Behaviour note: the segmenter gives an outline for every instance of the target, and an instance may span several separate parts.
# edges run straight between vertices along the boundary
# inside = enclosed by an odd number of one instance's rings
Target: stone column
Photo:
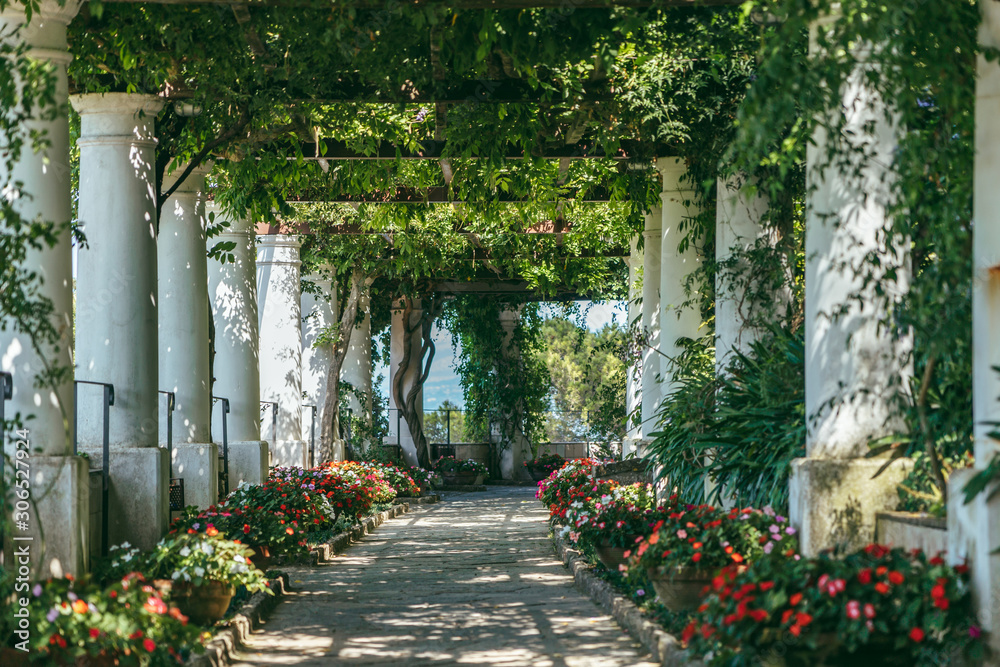
[[[530,474],[524,466],[523,462],[532,459],[532,453],[531,444],[523,430],[523,409],[519,407],[514,415],[510,415],[510,432],[506,435],[510,445],[502,451],[500,462],[502,479],[510,479],[531,480]],[[500,324],[504,332],[504,353],[507,363],[513,364],[521,364],[521,352],[518,345],[513,341],[514,332],[520,321],[520,306],[515,310],[500,310]]]
[[[73,455],[72,430],[74,407],[72,370],[60,381],[43,388],[35,386],[35,377],[47,367],[73,368],[73,295],[70,221],[72,217],[68,126],[66,114],[61,112],[68,99],[66,68],[72,57],[67,50],[66,27],[78,10],[79,2],[70,0],[63,7],[53,0],[43,0],[27,25],[23,5],[8,6],[0,15],[3,35],[21,26],[17,38],[30,47],[29,57],[52,65],[56,79],[55,107],[61,111],[53,118],[30,120],[25,129],[43,131],[50,145],[43,151],[35,154],[28,142],[8,179],[23,182],[23,193],[13,189],[4,194],[25,220],[39,219],[60,226],[54,246],[27,250],[23,268],[38,273],[38,296],[51,302],[54,339],[32,341],[31,333],[15,330],[9,321],[0,333],[0,369],[13,375],[13,397],[7,408],[7,418],[19,415],[28,432],[32,495],[36,505],[29,532],[39,546],[43,529],[46,549],[35,548],[32,566],[40,564],[42,576],[82,575],[88,568],[88,462]],[[10,445],[0,443],[9,457],[13,455],[17,436],[13,429],[7,431]]]
[[[302,390],[306,403],[317,406],[315,424],[312,423],[312,409],[303,407],[301,439],[311,447],[310,441],[314,427],[316,440],[315,465],[331,460],[343,460],[343,443],[338,437],[328,452],[321,447],[320,436],[324,421],[327,417],[323,411],[327,391],[327,381],[332,360],[332,351],[328,344],[318,348],[313,346],[321,333],[336,323],[337,299],[335,288],[329,279],[313,277],[312,281],[320,291],[320,294],[303,292],[301,305],[302,319]]]
[[[349,345],[341,371],[341,381],[350,383],[355,390],[365,396],[363,401],[352,395],[348,399],[348,405],[354,415],[364,420],[370,420],[372,416],[372,380],[370,298],[365,292],[359,299],[359,311],[364,314],[362,319],[352,332]],[[362,443],[356,439],[352,446],[356,449],[370,443]]]
[[[641,425],[632,423],[633,416],[641,416],[641,367],[642,363],[641,358],[627,369],[626,388],[626,408],[628,419],[625,438],[622,444],[622,454],[623,458],[637,452],[638,442],[641,437]],[[627,328],[631,328],[635,322],[641,323],[642,312],[641,308],[639,286],[639,270],[642,266],[643,260],[643,252],[638,247],[638,235],[631,240],[630,256],[627,260],[629,271],[629,300],[627,314]]]
[[[662,177],[662,206],[660,292],[660,315],[661,386],[661,397],[666,398],[674,389],[672,366],[675,358],[683,351],[677,341],[682,338],[697,338],[702,320],[697,303],[697,295],[688,295],[685,291],[685,280],[700,264],[696,248],[690,244],[683,252],[677,249],[685,234],[681,229],[683,222],[699,213],[695,198],[694,186],[683,179],[686,172],[686,166],[683,160],[678,158],[659,158],[656,166]],[[696,303],[692,306],[681,308],[682,304],[693,298]]]
[[[194,169],[162,207],[159,234],[157,238],[159,350],[159,386],[161,390],[175,392],[175,404],[172,422],[172,476],[184,479],[185,504],[204,508],[218,501],[219,448],[212,441],[211,417],[210,306],[208,296],[206,242],[205,182],[212,166],[208,164]],[[167,437],[166,400],[161,397],[160,442],[165,447]],[[164,191],[172,186],[184,168],[182,164],[164,179]]]
[[[206,240],[209,250],[218,243],[234,243],[235,247],[230,252],[234,261],[224,263],[214,258],[208,260],[208,287],[214,327],[213,395],[230,399],[230,411],[228,418],[230,488],[235,488],[241,483],[258,484],[267,479],[269,460],[269,444],[261,440],[260,379],[258,344],[258,320],[255,237],[247,220],[224,212],[215,202],[208,202],[205,208],[213,226],[228,223],[221,234]],[[213,414],[213,441],[222,443],[221,405],[216,405]]]
[[[1000,365],[1000,211],[1000,116],[1000,65],[979,55],[976,96],[974,205],[973,356],[973,420],[975,427],[975,464],[972,470],[954,471],[949,480],[948,530],[949,534],[949,560],[956,564],[968,559],[971,569],[971,585],[978,617],[994,651],[1000,651],[1000,523],[1000,494],[988,498],[995,485],[965,505],[963,488],[972,476],[987,466],[994,457],[1000,455],[1000,443],[988,434],[996,428],[988,424],[1000,422],[1000,375],[993,367]],[[979,37],[982,44],[993,48],[1000,47],[1000,4],[982,2],[983,21]]]
[[[836,166],[826,166],[827,132],[820,126],[807,152],[806,273],[805,317],[806,383],[805,403],[807,423],[806,458],[793,461],[790,485],[790,515],[799,531],[803,555],[811,556],[825,548],[841,545],[854,549],[873,540],[875,511],[894,508],[898,501],[896,487],[906,473],[909,463],[901,460],[888,468],[878,479],[871,479],[884,462],[865,458],[870,439],[905,429],[905,424],[894,416],[893,406],[913,369],[902,363],[910,342],[896,341],[879,327],[891,304],[855,274],[870,252],[880,255],[882,277],[879,286],[889,294],[905,292],[907,269],[905,257],[885,251],[889,193],[886,178],[895,145],[895,129],[885,121],[885,104],[865,83],[861,66],[843,88],[843,105],[832,113],[845,113],[849,132],[871,155],[860,178],[842,174]],[[892,269],[900,276],[896,283],[883,276]],[[815,52],[815,31],[826,27],[815,24],[811,49]],[[859,307],[858,294],[864,302],[864,308]]]
[[[715,328],[716,332],[716,372],[721,375],[734,350],[745,354],[759,335],[759,329],[752,325],[768,315],[765,309],[773,309],[772,316],[781,316],[791,297],[787,289],[764,302],[755,301],[752,293],[756,285],[749,284],[746,261],[738,261],[736,265],[716,274]],[[744,174],[717,179],[716,262],[721,265],[755,248],[759,241],[764,240],[773,247],[777,240],[774,232],[764,227],[761,222],[768,210],[768,200],[760,191],[754,191],[755,184]]]
[[[648,440],[649,434],[656,430],[656,413],[660,403],[661,393],[660,385],[661,357],[659,352],[660,334],[660,303],[661,239],[662,211],[657,208],[650,211],[645,217],[643,261],[642,308],[642,328],[646,344],[642,352],[641,397],[641,423],[639,427],[639,435],[642,440]],[[640,444],[639,455],[645,450]]]
[[[158,447],[158,378],[156,205],[154,121],[163,101],[152,95],[112,93],[73,96],[70,101],[81,116],[79,215],[89,245],[78,252],[76,361],[78,379],[114,384],[115,404],[110,412],[111,482],[110,497],[109,544],[127,541],[143,549],[151,549],[165,531],[168,520],[168,491],[169,463],[166,452]],[[81,388],[79,412],[79,444],[97,466],[102,458],[102,416],[99,387]]]
[[[272,465],[306,467],[308,463],[308,444],[302,440],[302,364],[300,259],[299,254],[300,242],[296,236],[284,235],[264,235],[260,237],[257,256],[260,340],[260,400],[278,402],[278,442],[271,445]]]
[[[392,387],[394,378],[404,356],[404,311],[401,303],[396,303],[393,308],[390,333],[389,396],[389,423],[390,441],[401,446],[403,455],[408,464],[414,466],[418,465],[415,440],[407,425],[405,418],[399,416],[399,407],[396,402]],[[403,393],[406,394],[421,374],[421,360],[422,338],[418,329],[411,338],[411,356],[403,377]],[[415,300],[414,307],[410,316],[410,326],[414,325],[422,318],[422,311],[419,300]],[[422,389],[416,394],[416,404],[422,423],[423,419],[423,397]]]

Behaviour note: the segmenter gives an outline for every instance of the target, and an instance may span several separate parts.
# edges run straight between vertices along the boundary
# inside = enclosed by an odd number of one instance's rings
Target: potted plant
[[[461,460],[451,456],[447,456],[437,460],[432,466],[435,471],[441,474],[446,484],[459,485],[480,484],[488,473],[488,469],[485,464],[471,459]]]
[[[705,657],[711,666],[758,663],[774,667],[853,665],[877,665],[964,664],[963,659],[980,660],[983,653],[980,628],[976,624],[965,566],[950,567],[939,557],[928,558],[921,552],[909,552],[873,544],[840,560],[827,552],[812,560],[775,552],[743,568],[724,570],[712,583],[711,590],[681,636],[691,652]]]
[[[640,571],[649,578],[661,603],[673,612],[690,610],[698,605],[704,588],[721,568],[735,564],[742,564],[775,550],[787,553],[796,553],[795,529],[787,524],[787,519],[769,510],[734,509],[727,512],[707,505],[677,507],[655,524],[650,535],[637,542],[635,549],[628,552],[630,576]]]
[[[30,653],[34,658],[43,657],[42,664],[99,667],[117,665],[164,665],[181,663],[190,653],[204,650],[199,641],[200,629],[189,623],[186,616],[138,572],[134,572],[104,588],[86,579],[79,580],[69,577],[37,583],[32,587],[29,608],[31,632]]]
[[[439,487],[443,484],[442,476],[438,472],[417,467],[411,467],[408,472],[411,478],[417,483],[420,488],[421,492],[426,492]]]
[[[203,534],[193,530],[166,536],[143,561],[143,568],[151,577],[169,582],[171,600],[176,602],[179,608],[196,623],[210,625],[223,617],[238,586],[244,586],[250,592],[269,590],[262,572],[250,564],[249,559],[253,552],[243,544],[222,537],[218,530],[210,525]]]
[[[575,543],[585,544],[594,549],[598,558],[606,568],[616,571],[625,561],[624,551],[632,548],[639,539],[649,534],[656,523],[665,516],[666,508],[656,509],[656,496],[652,485],[637,483],[631,485],[615,486],[609,492],[596,496],[590,495],[591,501],[574,502],[566,513],[566,525],[561,533]]]
[[[563,457],[553,453],[548,453],[524,462],[523,465],[527,468],[533,479],[537,482],[542,481],[565,464],[565,460]]]
[[[275,512],[248,505],[229,505],[198,512],[191,507],[172,522],[168,534],[200,532],[205,532],[211,528],[219,531],[222,536],[246,544],[253,552],[249,559],[253,565],[262,571],[268,570],[278,557],[297,558],[308,555],[307,534],[288,514],[280,510]]]
[[[569,462],[539,483],[535,496],[550,508],[550,522],[566,524],[566,515],[573,503],[586,501],[587,497],[596,497],[609,492],[618,485],[614,482],[599,480],[593,477],[591,473],[593,463],[592,459],[578,459]]]

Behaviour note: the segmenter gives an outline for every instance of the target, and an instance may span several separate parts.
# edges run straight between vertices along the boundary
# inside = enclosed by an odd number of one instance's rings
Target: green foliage
[[[567,415],[577,423],[568,424],[579,436],[588,439],[623,440],[625,428],[625,399],[626,367],[622,358],[626,342],[624,331],[612,324],[606,325],[601,331],[594,333],[564,317],[553,317],[544,321],[540,327],[545,348],[544,359],[552,385],[551,397],[556,419]],[[550,429],[549,438],[555,440]]]
[[[464,394],[466,408],[465,419],[466,433],[471,441],[489,442],[495,425],[499,438],[499,449],[509,448],[512,437],[520,430],[532,443],[537,439],[546,405],[549,378],[541,358],[538,304],[521,305],[516,325],[508,340],[500,321],[501,311],[514,307],[491,297],[470,295],[457,297],[446,306],[443,317],[456,343],[456,369]]]
[[[715,376],[714,355],[707,339],[691,342],[679,363],[680,373],[658,416],[659,431],[654,433],[649,452],[684,502],[698,503],[703,499],[706,477],[714,482],[708,502],[720,503],[724,497],[731,497],[741,506],[768,506],[784,511],[788,503],[788,478],[791,460],[804,454],[806,422],[804,404],[804,352],[803,329],[773,328],[761,339],[753,343],[746,354],[734,351],[733,360],[720,378]]]
[[[468,438],[466,433],[465,412],[452,402],[445,399],[437,410],[424,412],[424,430],[429,442],[437,444],[448,443],[459,443],[468,442]]]

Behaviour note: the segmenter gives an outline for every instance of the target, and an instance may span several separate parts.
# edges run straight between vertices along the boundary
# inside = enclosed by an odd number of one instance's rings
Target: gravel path
[[[441,504],[412,506],[411,512],[389,521],[326,566],[290,569],[293,593],[281,604],[239,657],[238,665],[465,665],[561,667],[654,667],[642,650],[610,617],[574,587],[572,577],[554,556],[546,522],[547,512],[534,497],[533,487],[492,487],[484,493],[445,493]]]

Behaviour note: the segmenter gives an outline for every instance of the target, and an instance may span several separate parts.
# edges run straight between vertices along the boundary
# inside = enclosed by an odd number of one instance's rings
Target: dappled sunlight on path
[[[572,577],[553,554],[544,509],[533,497],[534,488],[493,486],[485,493],[447,494],[444,503],[414,507],[410,513],[388,522],[328,565],[290,570],[293,591],[240,655],[239,665],[458,665],[565,667],[601,667],[648,666],[636,644],[600,609],[573,587]]]

